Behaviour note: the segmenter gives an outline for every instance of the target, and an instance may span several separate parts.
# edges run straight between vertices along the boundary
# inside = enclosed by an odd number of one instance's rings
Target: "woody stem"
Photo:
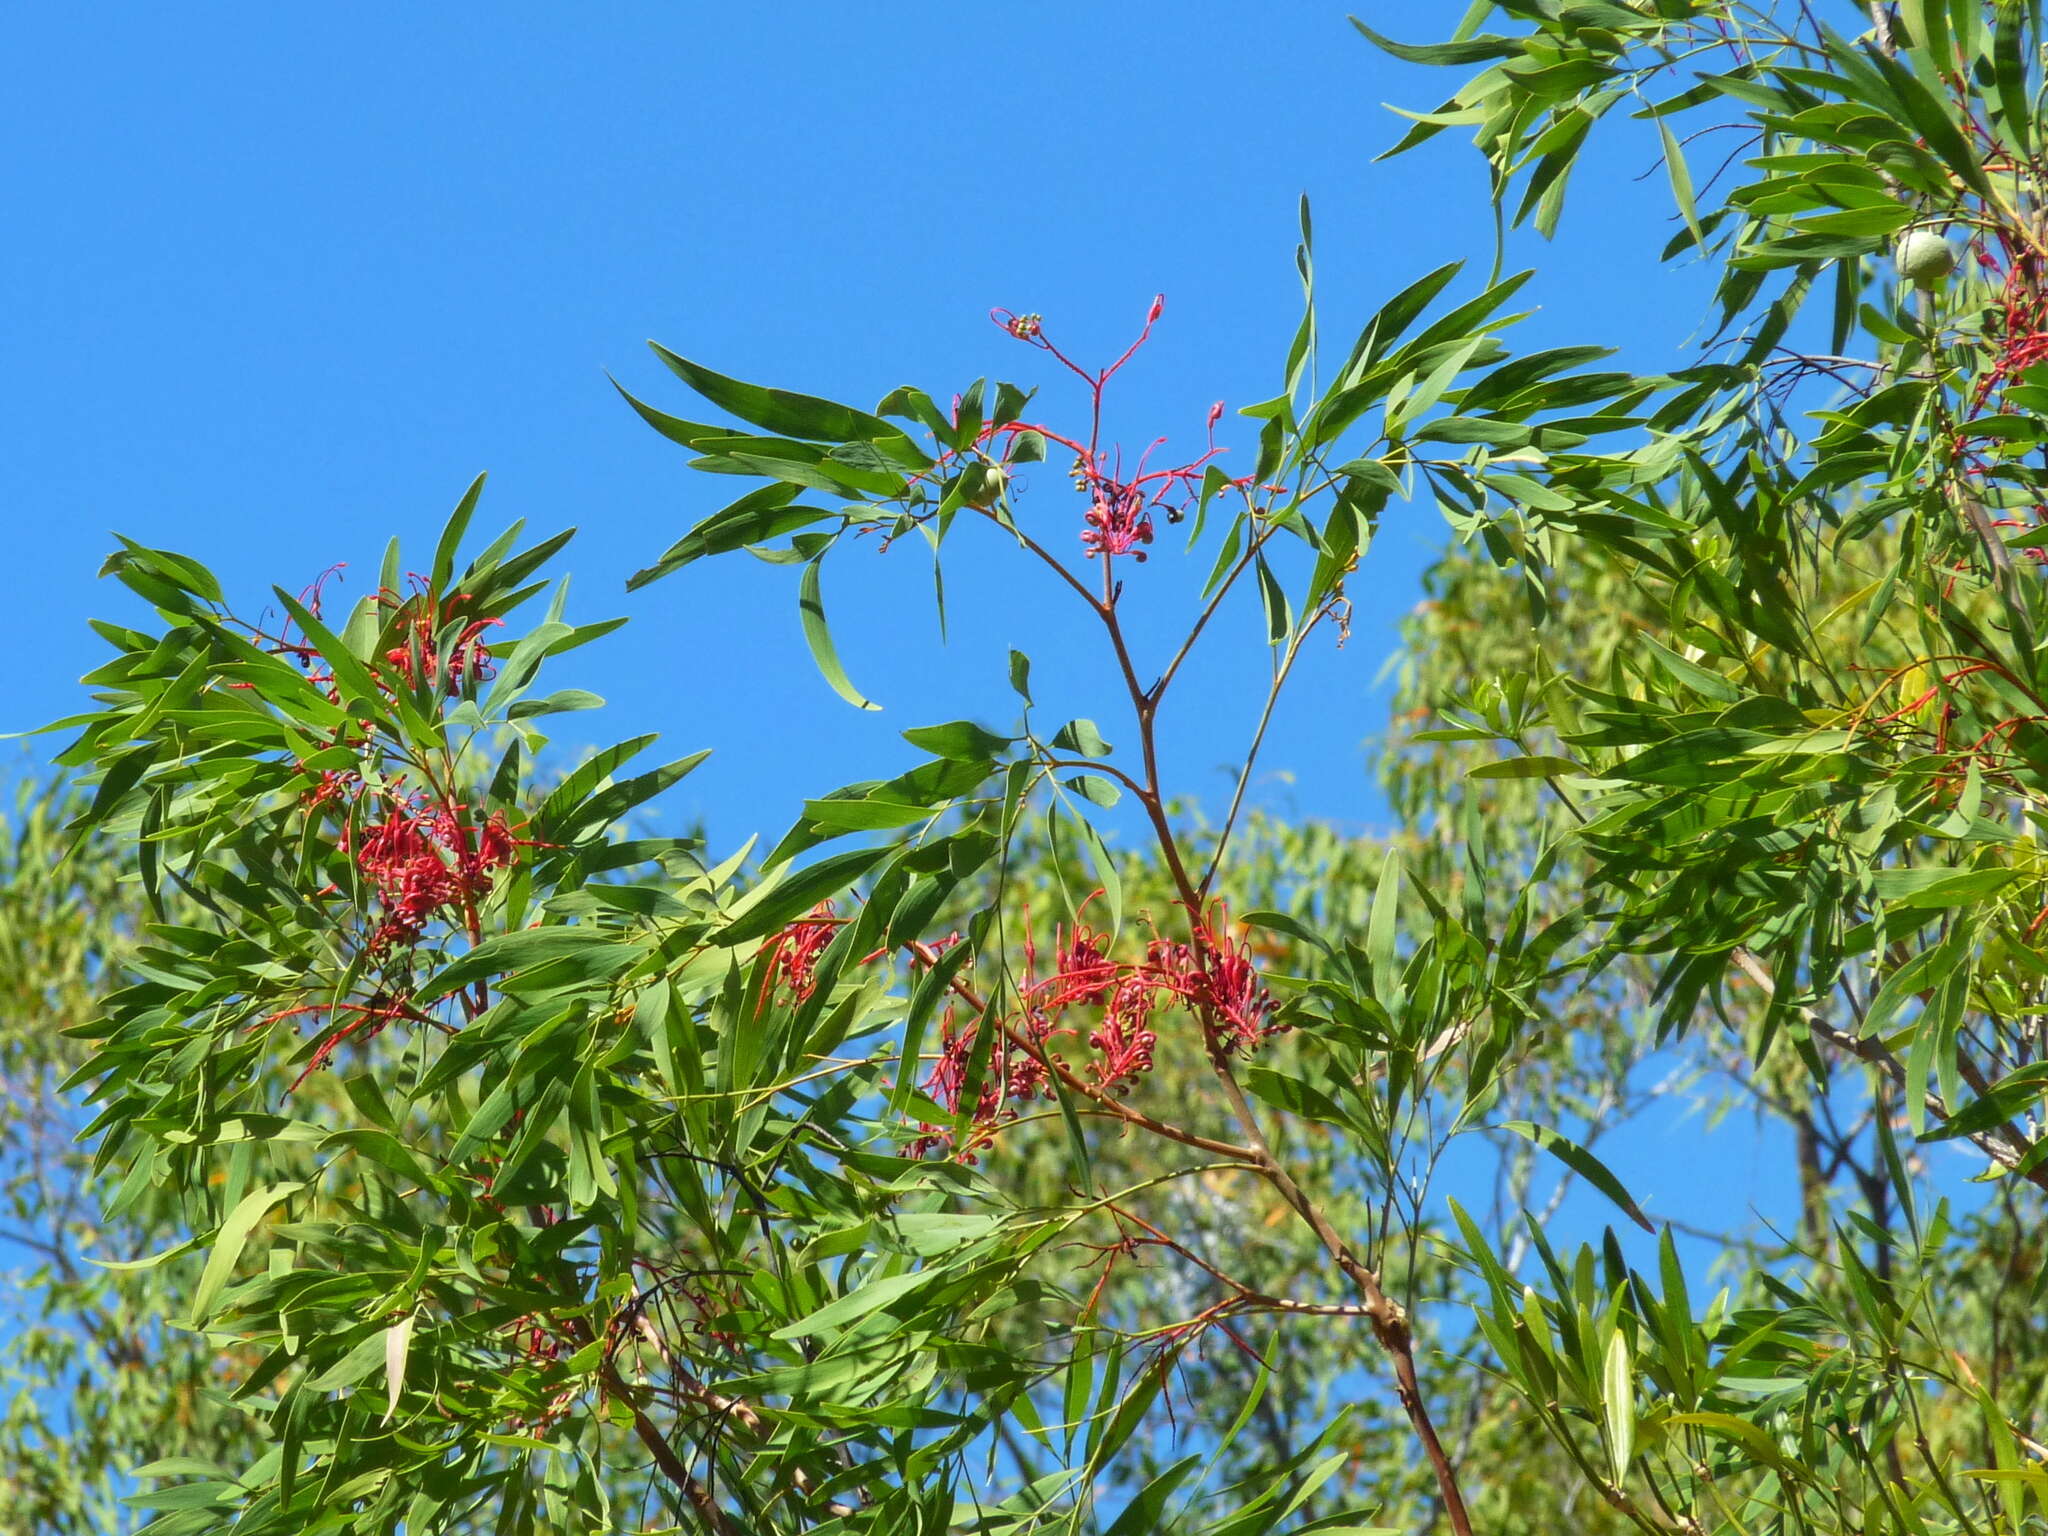
[[[1422,1395],[1414,1361],[1412,1336],[1404,1309],[1385,1293],[1377,1274],[1357,1257],[1321,1210],[1300,1187],[1273,1151],[1222,1049],[1211,1049],[1211,1064],[1252,1150],[1250,1159],[1281,1199],[1311,1230],[1337,1266],[1358,1290],[1375,1336],[1394,1367],[1398,1399],[1430,1463],[1444,1512],[1454,1536],[1472,1536],[1472,1528],[1454,1467],[1439,1436]],[[1099,610],[1126,682],[1139,732],[1146,790],[1140,797],[1148,811],[1162,856],[1190,918],[1190,943],[1199,956],[1210,944],[1202,919],[1203,899],[1218,866],[1212,863],[1199,889],[1190,881],[1175,835],[1163,812],[1156,744],[1157,697],[1146,692],[1138,682],[1114,607]],[[1276,677],[1259,728],[1261,737],[1302,637],[1298,635]],[[1204,1017],[1204,1037],[1215,1040],[1214,1020]]]

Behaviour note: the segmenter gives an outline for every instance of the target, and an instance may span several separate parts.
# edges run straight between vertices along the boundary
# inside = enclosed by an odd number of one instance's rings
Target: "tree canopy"
[[[377,586],[343,612],[322,583],[231,594],[193,557],[124,541],[106,563],[151,617],[94,626],[112,649],[60,757],[79,782],[25,798],[0,845],[6,1186],[18,1237],[42,1258],[0,1459],[0,1516],[52,1531],[297,1532],[1438,1532],[2013,1533],[2048,1522],[2042,1323],[2048,1016],[2048,595],[2048,152],[2038,3],[1478,0],[1449,40],[1367,40],[1450,81],[1389,152],[1469,129],[1506,226],[1552,231],[1592,133],[1638,134],[1669,178],[1673,260],[1717,276],[1712,332],[1686,367],[1645,376],[1593,345],[1516,350],[1518,274],[1487,258],[1401,278],[1352,340],[1325,345],[1303,200],[1300,327],[1274,346],[1276,394],[1241,408],[1255,452],[1219,453],[1219,404],[1183,457],[1112,440],[1103,404],[1168,311],[1154,299],[1118,355],[1075,356],[1052,316],[994,311],[990,355],[1019,381],[886,389],[871,410],[743,380],[657,345],[676,386],[630,408],[731,490],[630,583],[668,601],[745,554],[786,566],[822,684],[869,708],[831,641],[824,570],[849,547],[1035,568],[1061,584],[1065,612],[1025,614],[978,716],[905,730],[922,761],[892,779],[818,788],[770,848],[652,834],[642,812],[716,745],[662,761],[646,734],[561,762],[542,732],[600,699],[543,681],[550,663],[624,621],[573,622],[555,575],[569,535],[474,537],[480,480],[424,555],[389,550]],[[1340,643],[1383,520],[1436,510],[1451,534],[1409,626],[1381,770],[1398,825],[1365,839],[1247,807],[1261,744],[1305,647]],[[1680,1202],[1644,1203],[1619,1130],[1679,1092],[1773,1126],[1799,1197],[1792,1231],[1697,1232]],[[1095,721],[1033,691],[1032,636],[1057,623],[1093,636],[1122,713]],[[1160,722],[1229,706],[1247,717],[1234,795],[1198,808]],[[1257,615],[1267,688],[1223,701],[1196,682],[1236,611]],[[1573,1248],[1551,1230],[1569,1188],[1600,1200],[1610,1229]],[[1078,417],[1038,403],[1050,377],[1084,384]],[[1146,641],[1189,590],[1173,645]]]

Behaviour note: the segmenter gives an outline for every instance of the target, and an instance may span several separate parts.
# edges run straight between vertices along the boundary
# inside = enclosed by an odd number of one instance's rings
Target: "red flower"
[[[1154,1001],[1153,983],[1141,975],[1131,975],[1118,982],[1111,994],[1100,1026],[1088,1036],[1088,1042],[1099,1054],[1099,1059],[1090,1066],[1099,1084],[1116,1092],[1124,1092],[1153,1066],[1157,1035],[1146,1022]]]
[[[500,619],[486,616],[468,620],[457,633],[444,657],[438,648],[440,632],[450,618],[424,578],[415,573],[410,579],[415,591],[403,597],[387,590],[378,594],[378,602],[400,611],[410,610],[403,625],[404,640],[385,651],[385,660],[411,686],[440,683],[450,695],[460,691],[467,676],[485,682],[495,675],[492,653],[481,637],[490,628],[503,626]],[[459,594],[446,604],[451,608],[468,600]]]
[[[429,922],[449,909],[470,907],[488,891],[494,871],[512,863],[523,840],[512,837],[501,811],[476,824],[469,808],[458,803],[429,809],[415,796],[390,798],[383,818],[353,833],[345,827],[337,845],[352,856],[385,910],[370,936],[369,947],[374,954],[417,943]]]
[[[829,944],[840,926],[830,902],[819,903],[808,917],[792,923],[779,932],[766,948],[770,963],[764,979],[764,988],[768,978],[779,978],[798,1003],[809,999],[815,987],[814,970],[818,957]]]
[[[1142,562],[1148,557],[1138,545],[1149,545],[1154,537],[1154,529],[1143,491],[1136,485],[1120,487],[1105,480],[1096,487],[1094,500],[1084,518],[1086,525],[1080,540],[1092,555],[1116,556],[1135,552],[1137,561]]]

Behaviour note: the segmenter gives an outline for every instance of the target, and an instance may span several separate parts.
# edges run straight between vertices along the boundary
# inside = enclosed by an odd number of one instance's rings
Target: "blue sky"
[[[1120,739],[1106,665],[1079,626],[989,540],[964,544],[948,565],[952,644],[937,651],[921,551],[849,552],[828,568],[827,600],[846,666],[883,712],[853,712],[817,678],[799,635],[793,571],[731,557],[627,597],[623,580],[736,489],[695,473],[617,399],[605,375],[686,415],[690,402],[641,344],[650,337],[727,373],[869,405],[904,382],[942,398],[984,373],[1047,386],[1048,410],[1073,401],[1042,361],[989,325],[991,304],[1038,312],[1075,356],[1112,356],[1162,291],[1167,317],[1112,399],[1112,428],[1129,441],[1198,441],[1207,406],[1272,395],[1297,311],[1295,200],[1313,198],[1326,335],[1339,347],[1389,294],[1443,261],[1492,255],[1482,165],[1460,134],[1375,165],[1403,127],[1380,103],[1434,106],[1447,82],[1377,55],[1333,3],[1184,1],[1176,6],[512,5],[478,9],[102,8],[90,28],[59,8],[17,13],[0,132],[24,149],[0,166],[11,237],[0,246],[0,410],[8,425],[0,491],[17,576],[0,614],[0,730],[23,728],[79,708],[78,676],[102,658],[84,618],[135,616],[122,590],[94,578],[114,531],[203,558],[254,605],[344,559],[358,594],[393,532],[421,552],[471,476],[491,471],[479,529],[524,516],[541,532],[574,523],[575,617],[631,616],[627,629],[570,659],[556,680],[607,694],[611,708],[570,726],[606,740],[658,729],[673,750],[717,749],[669,806],[676,819],[706,818],[718,849],[785,826],[804,797],[908,764],[901,728],[966,715],[1004,723],[1006,649],[1027,648],[1046,713],[1094,715]],[[1706,311],[1703,275],[1655,264],[1674,226],[1652,142],[1597,137],[1556,242],[1517,239],[1509,265],[1540,265],[1519,345],[1603,342],[1644,370],[1676,364]],[[1351,644],[1313,649],[1271,735],[1256,799],[1358,830],[1385,823],[1366,748],[1386,713],[1378,677],[1444,527],[1430,510],[1394,508],[1361,576]],[[1265,660],[1253,611],[1219,632],[1165,726],[1169,780],[1215,804],[1242,749]],[[1447,30],[1464,7],[1355,0],[1369,22],[1407,37]],[[1163,555],[1131,579],[1151,583],[1142,635],[1164,638],[1182,580]],[[1754,1183],[1731,1163],[1715,1200],[1740,1206]],[[1051,465],[1045,518],[1073,521]]]
[[[657,728],[676,749],[717,748],[673,809],[707,817],[718,842],[781,827],[804,796],[908,762],[903,726],[1009,708],[1004,651],[1026,647],[1046,710],[1115,719],[1095,653],[992,542],[965,547],[950,563],[953,644],[937,654],[921,552],[850,552],[828,569],[826,598],[849,670],[884,712],[855,714],[814,677],[795,622],[793,573],[738,557],[625,597],[622,579],[734,492],[632,418],[604,375],[687,413],[688,397],[641,345],[649,336],[725,372],[870,405],[901,382],[944,396],[984,373],[1058,386],[1039,358],[989,326],[991,304],[1038,311],[1077,356],[1119,349],[1156,291],[1169,296],[1165,322],[1112,401],[1112,427],[1136,443],[1166,432],[1194,442],[1213,399],[1239,405],[1273,393],[1298,300],[1291,260],[1297,194],[1314,199],[1327,332],[1339,346],[1395,288],[1445,260],[1490,254],[1478,157],[1454,135],[1386,166],[1371,163],[1402,126],[1379,103],[1434,104],[1444,83],[1377,55],[1331,4],[1275,4],[1030,8],[655,5],[370,13],[291,8],[108,12],[90,29],[50,12],[23,14],[0,122],[24,152],[0,169],[12,232],[0,256],[7,306],[0,400],[10,430],[0,480],[18,575],[0,621],[10,666],[0,730],[69,713],[101,648],[82,620],[126,613],[126,595],[93,577],[115,531],[202,557],[252,600],[348,559],[356,593],[392,532],[421,547],[473,473],[492,471],[479,526],[581,527],[568,559],[582,616],[631,615],[626,631],[578,657],[560,681],[596,687],[614,707],[570,728],[609,738]],[[1606,341],[1646,368],[1670,362],[1702,311],[1699,280],[1651,264],[1671,225],[1648,145],[1590,166],[1564,238],[1520,253],[1544,266],[1524,342]],[[1267,801],[1364,827],[1384,818],[1362,747],[1385,714],[1374,681],[1443,527],[1432,511],[1396,510],[1355,590],[1359,627],[1344,653],[1317,647],[1268,747]],[[1223,635],[1167,732],[1183,789],[1217,800],[1247,731],[1263,654],[1252,615]],[[1448,25],[1461,7],[1366,6],[1368,19],[1411,34]],[[1041,516],[1070,520],[1055,466]],[[1158,560],[1141,576],[1164,593],[1175,576]],[[1153,608],[1160,639],[1177,606]]]

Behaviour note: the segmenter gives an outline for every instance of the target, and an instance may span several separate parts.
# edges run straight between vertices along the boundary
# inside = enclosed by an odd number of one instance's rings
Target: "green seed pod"
[[[985,509],[995,504],[1003,494],[1008,476],[1000,466],[977,462],[969,465],[962,474],[962,500],[971,507]]]
[[[1894,262],[1901,275],[1922,289],[1933,289],[1951,272],[1955,264],[1955,252],[1939,231],[1923,228],[1908,231],[1898,242],[1894,251]]]

